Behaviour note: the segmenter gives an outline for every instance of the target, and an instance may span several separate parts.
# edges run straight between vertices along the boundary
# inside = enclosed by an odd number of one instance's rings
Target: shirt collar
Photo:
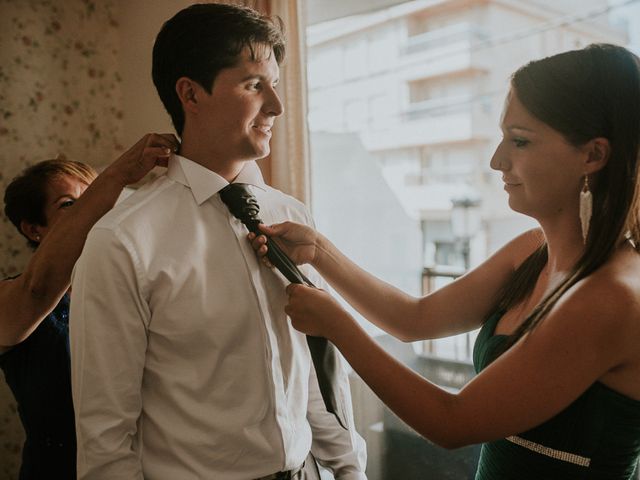
[[[218,174],[197,163],[177,154],[170,157],[167,174],[169,178],[190,188],[197,204],[200,205],[216,194],[223,188],[230,183]],[[233,183],[242,183],[249,184],[264,190],[266,185],[263,179],[260,169],[255,161],[247,161]]]

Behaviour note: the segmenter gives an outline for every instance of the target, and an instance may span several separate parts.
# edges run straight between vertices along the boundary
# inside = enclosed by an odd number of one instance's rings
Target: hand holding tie
[[[338,359],[335,347],[324,338],[320,337],[307,336],[307,342],[318,380],[320,391],[327,410],[335,415],[340,425],[346,428],[346,424],[341,415],[338,399],[339,387],[336,372],[338,364]],[[259,216],[259,206],[256,199],[245,184],[232,183],[220,191],[220,197],[227,206],[232,214],[241,221],[249,231],[257,235],[264,235],[257,226],[261,223]],[[309,280],[280,248],[276,243],[267,238],[267,259],[292,283],[314,286]]]

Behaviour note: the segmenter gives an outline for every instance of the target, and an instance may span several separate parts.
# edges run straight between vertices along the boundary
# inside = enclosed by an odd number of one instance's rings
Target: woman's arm
[[[524,233],[502,248],[482,264],[450,284],[426,296],[416,298],[371,275],[354,263],[326,238],[309,227],[289,222],[271,226],[261,226],[262,230],[277,241],[296,263],[311,263],[337,292],[367,319],[392,335],[404,341],[443,337],[475,329],[479,326],[494,304],[499,291],[519,264],[523,262],[543,241],[541,231],[535,230]],[[259,255],[266,255],[265,236],[251,236],[252,243]]]
[[[88,231],[105,213],[111,209],[125,186],[139,181],[156,165],[166,166],[168,158],[179,144],[172,134],[148,134],[101,173],[72,206],[64,210],[41,242],[22,275],[13,280],[0,282],[0,346],[7,347],[15,345],[25,340],[38,325],[55,307],[69,286],[72,269],[82,250]]]
[[[457,394],[450,393],[431,383],[394,359],[363,331],[354,319],[337,304],[326,292],[298,285],[289,286],[290,301],[286,309],[295,328],[311,335],[325,336],[335,344],[360,376],[395,413],[420,434],[446,448],[457,448],[464,445],[494,440],[525,431],[544,422],[564,409],[607,372],[625,365],[632,353],[626,338],[637,338],[640,333],[638,307],[633,295],[617,285],[584,281],[573,287],[532,334],[522,339],[478,375]],[[629,311],[629,305],[634,305],[633,311]]]

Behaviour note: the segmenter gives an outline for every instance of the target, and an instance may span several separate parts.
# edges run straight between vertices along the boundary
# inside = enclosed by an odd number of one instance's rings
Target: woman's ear
[[[176,81],[176,85],[175,87],[178,98],[179,98],[185,112],[190,111],[197,111],[197,94],[198,86],[196,82],[187,77],[181,77]]]
[[[594,173],[602,169],[607,163],[610,156],[610,152],[611,150],[609,140],[603,137],[598,137],[589,141],[586,146],[588,150],[588,155],[585,167],[585,174],[589,174]]]
[[[30,240],[37,243],[40,243],[42,239],[42,232],[43,226],[36,224],[27,222],[26,220],[22,220],[20,224],[20,229],[23,234]]]

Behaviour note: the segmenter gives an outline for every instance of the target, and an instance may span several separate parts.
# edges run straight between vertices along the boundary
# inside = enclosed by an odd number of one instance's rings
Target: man
[[[265,184],[254,161],[270,154],[271,126],[284,109],[275,90],[284,49],[281,31],[269,20],[248,8],[206,3],[185,8],[166,23],[156,38],[153,56],[153,80],[182,140],[180,154],[170,160],[167,174],[139,190],[101,220],[91,232],[74,274],[71,320],[72,376],[78,443],[78,473],[80,479],[212,479],[237,480],[284,478],[319,479],[313,455],[339,479],[365,479],[365,445],[354,429],[346,372],[341,368],[341,402],[347,418],[347,430],[324,407],[304,337],[291,328],[284,313],[286,281],[276,273],[260,265],[246,237],[245,227],[231,215],[217,193],[230,182],[250,184],[266,224],[290,219],[311,222],[302,204]]]

